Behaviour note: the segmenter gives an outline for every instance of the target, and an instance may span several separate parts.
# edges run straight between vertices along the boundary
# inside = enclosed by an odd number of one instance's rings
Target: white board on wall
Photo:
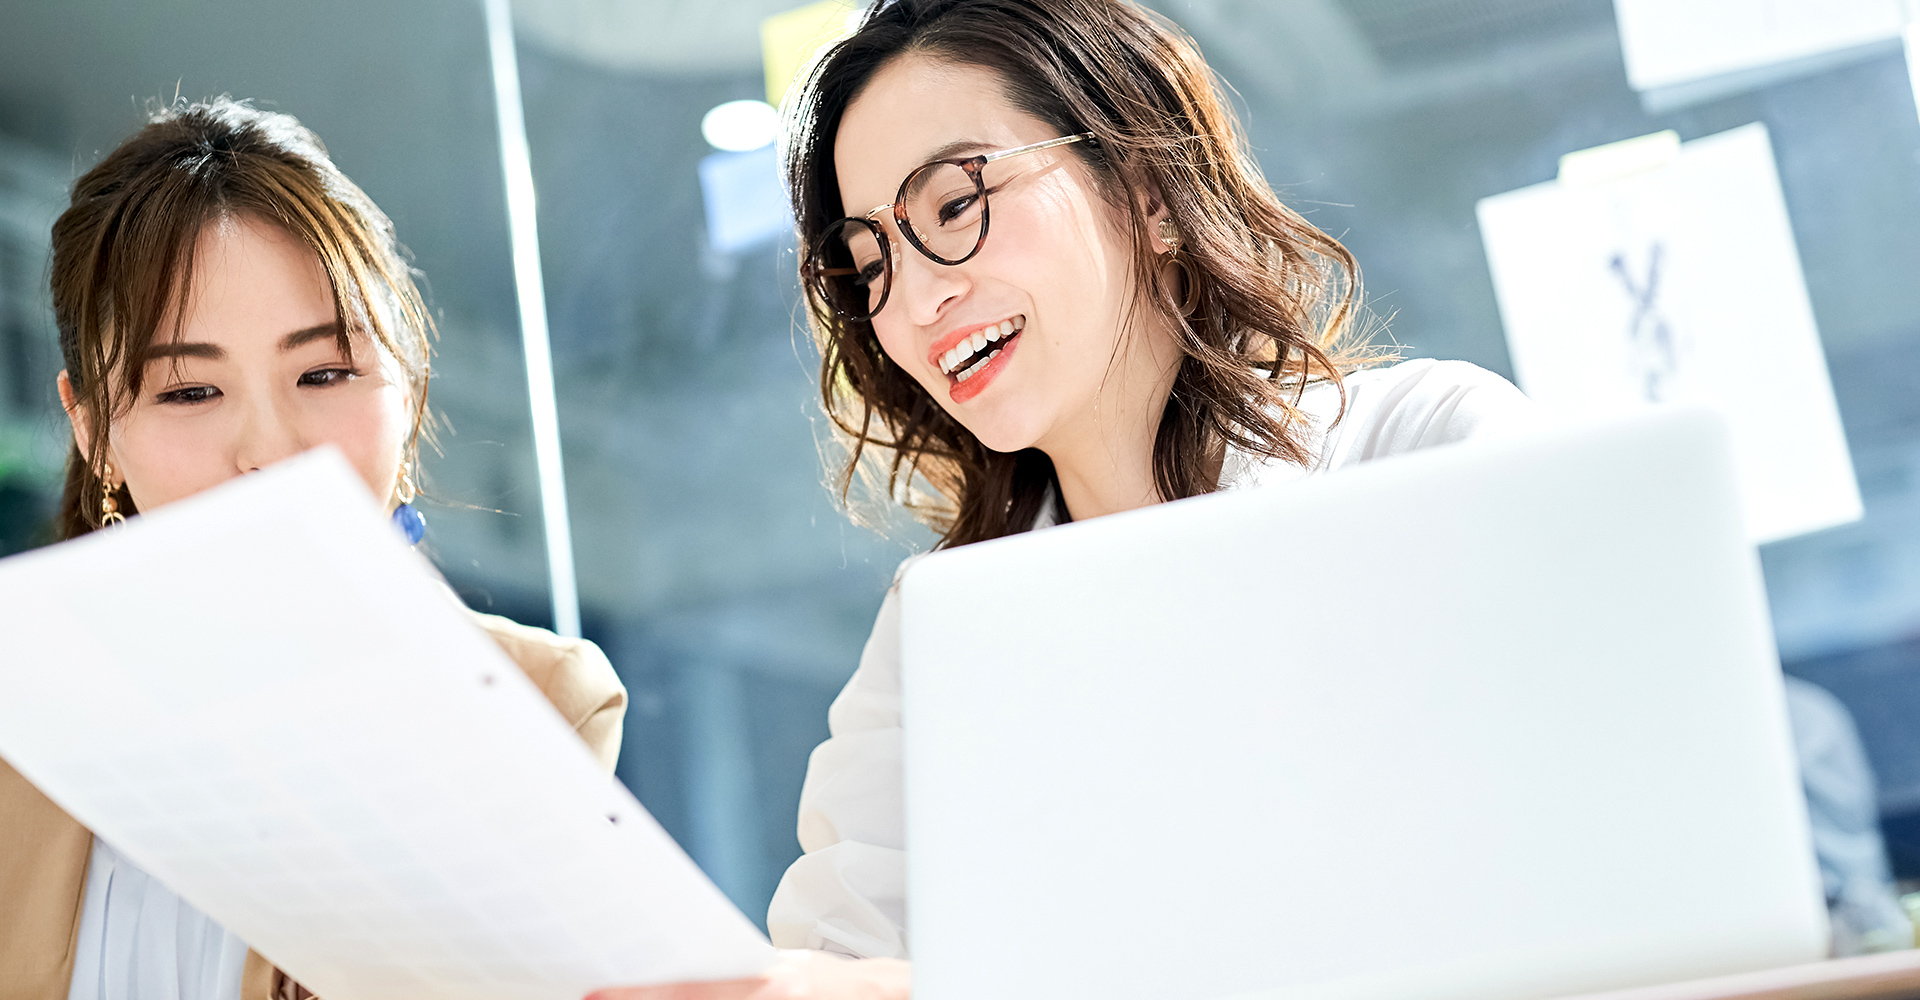
[[[1826,69],[1833,57],[1899,38],[1908,17],[1901,0],[1614,0],[1628,80],[1637,92],[1669,95],[1656,103],[1675,105],[1721,96],[1790,76]]]
[[[1703,402],[1721,407],[1732,423],[1748,509],[1750,536],[1761,543],[1857,520],[1863,510],[1765,126],[1753,124],[1683,144],[1664,166],[1575,186],[1555,181],[1484,199],[1478,205],[1479,220],[1517,382],[1535,400],[1574,417],[1604,416],[1669,402]]]

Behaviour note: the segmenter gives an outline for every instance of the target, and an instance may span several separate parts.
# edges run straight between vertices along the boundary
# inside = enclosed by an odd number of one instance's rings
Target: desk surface
[[[1890,1000],[1920,996],[1920,950],[1907,950],[1664,985],[1567,997],[1562,1000]]]

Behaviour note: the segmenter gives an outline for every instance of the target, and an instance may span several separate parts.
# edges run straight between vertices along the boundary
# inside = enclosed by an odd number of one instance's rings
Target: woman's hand
[[[894,959],[849,959],[817,951],[785,950],[776,964],[763,974],[745,979],[702,983],[685,983],[662,986],[603,989],[590,994],[587,1000],[910,1000],[910,962]]]

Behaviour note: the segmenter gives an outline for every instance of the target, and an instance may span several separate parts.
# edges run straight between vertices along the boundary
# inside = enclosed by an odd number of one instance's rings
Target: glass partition
[[[701,4],[518,0],[519,53],[585,632],[605,648],[633,695],[619,774],[750,916],[761,920],[776,880],[797,852],[793,819],[808,751],[825,736],[825,708],[852,670],[894,566],[931,539],[907,524],[884,536],[851,524],[832,502],[819,452],[826,440],[786,231],[715,215],[752,199],[765,151],[719,152],[702,136],[702,118],[721,103],[767,96],[759,26],[792,0],[727,0]],[[1881,800],[1901,874],[1920,870],[1920,654],[1920,296],[1920,120],[1901,53],[1884,46],[1816,71],[1655,114],[1628,85],[1613,6],[1606,0],[1162,0],[1157,7],[1192,34],[1234,91],[1261,165],[1286,198],[1360,257],[1372,310],[1407,357],[1454,357],[1513,375],[1475,208],[1481,199],[1555,178],[1562,154],[1669,128],[1691,140],[1758,121],[1767,126],[1867,515],[1859,522],[1767,545],[1761,551],[1787,669],[1834,690],[1854,711],[1882,784]],[[257,5],[218,0],[164,13],[132,0],[72,0],[13,11],[0,41],[0,549],[39,545],[58,490],[65,431],[51,382],[59,363],[45,301],[45,233],[72,179],[139,123],[139,100],[229,93],[295,114],[321,134],[344,170],[391,214],[424,275],[442,332],[432,399],[447,428],[427,465],[429,545],[450,583],[475,607],[546,625],[548,595],[483,22],[478,3]]]

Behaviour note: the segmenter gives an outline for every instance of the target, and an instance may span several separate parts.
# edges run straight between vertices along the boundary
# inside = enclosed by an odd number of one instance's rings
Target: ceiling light
[[[701,125],[701,131],[707,142],[719,150],[737,152],[758,149],[772,143],[779,126],[779,113],[774,107],[761,100],[735,100],[718,105],[704,115]]]

